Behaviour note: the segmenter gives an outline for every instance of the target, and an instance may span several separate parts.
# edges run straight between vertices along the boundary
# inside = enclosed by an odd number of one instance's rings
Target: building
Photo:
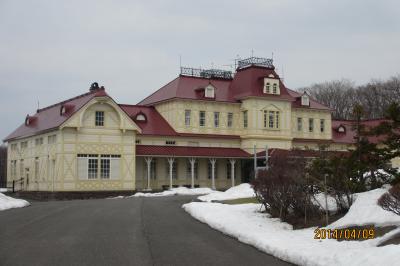
[[[23,189],[37,191],[85,191],[162,189],[171,186],[203,186],[224,189],[250,179],[253,173],[252,155],[267,148],[274,149],[316,149],[319,144],[329,144],[333,150],[343,150],[352,145],[351,134],[345,124],[331,119],[331,110],[308,96],[288,89],[277,74],[271,59],[251,58],[239,61],[236,73],[214,69],[207,70],[182,68],[179,76],[136,105],[117,104],[98,83],[93,83],[89,92],[76,97],[39,110],[34,115],[26,117],[24,123],[5,139],[8,144],[8,180],[22,180]]]

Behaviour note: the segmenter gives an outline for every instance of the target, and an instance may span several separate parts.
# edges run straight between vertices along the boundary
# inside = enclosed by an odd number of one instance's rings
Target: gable
[[[104,125],[100,128],[108,129],[133,130],[141,133],[141,130],[131,118],[126,114],[124,110],[119,107],[110,97],[106,96],[104,97],[95,97],[84,106],[69,119],[62,124],[61,128],[69,127],[78,128],[91,128],[95,127],[95,114],[97,111],[104,112]]]

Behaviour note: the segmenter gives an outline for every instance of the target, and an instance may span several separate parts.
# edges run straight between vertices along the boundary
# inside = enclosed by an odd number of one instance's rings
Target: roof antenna
[[[180,53],[179,55],[179,62],[180,70],[182,67],[182,57]]]
[[[37,104],[37,110],[41,109],[40,108],[40,103],[38,99]]]
[[[252,48],[251,53],[251,57],[254,57],[254,50]]]
[[[271,60],[272,59],[273,61],[274,57],[274,52],[272,52]]]

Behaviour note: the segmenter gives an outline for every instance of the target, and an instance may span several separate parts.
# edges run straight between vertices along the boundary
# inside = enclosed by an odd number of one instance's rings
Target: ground
[[[130,198],[120,199],[86,200],[39,202],[32,202],[31,206],[24,208],[7,210],[0,212],[0,257],[1,265],[288,265],[288,264],[220,233],[194,219],[180,207],[196,197],[190,196],[174,196],[172,197]]]

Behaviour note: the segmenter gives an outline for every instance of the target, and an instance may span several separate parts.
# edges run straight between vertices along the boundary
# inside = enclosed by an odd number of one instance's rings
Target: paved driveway
[[[37,202],[26,208],[9,210],[0,212],[0,265],[136,265],[272,265],[287,265],[287,264],[222,234],[197,221],[182,210],[181,204],[191,201],[192,197],[177,197],[89,200]]]

